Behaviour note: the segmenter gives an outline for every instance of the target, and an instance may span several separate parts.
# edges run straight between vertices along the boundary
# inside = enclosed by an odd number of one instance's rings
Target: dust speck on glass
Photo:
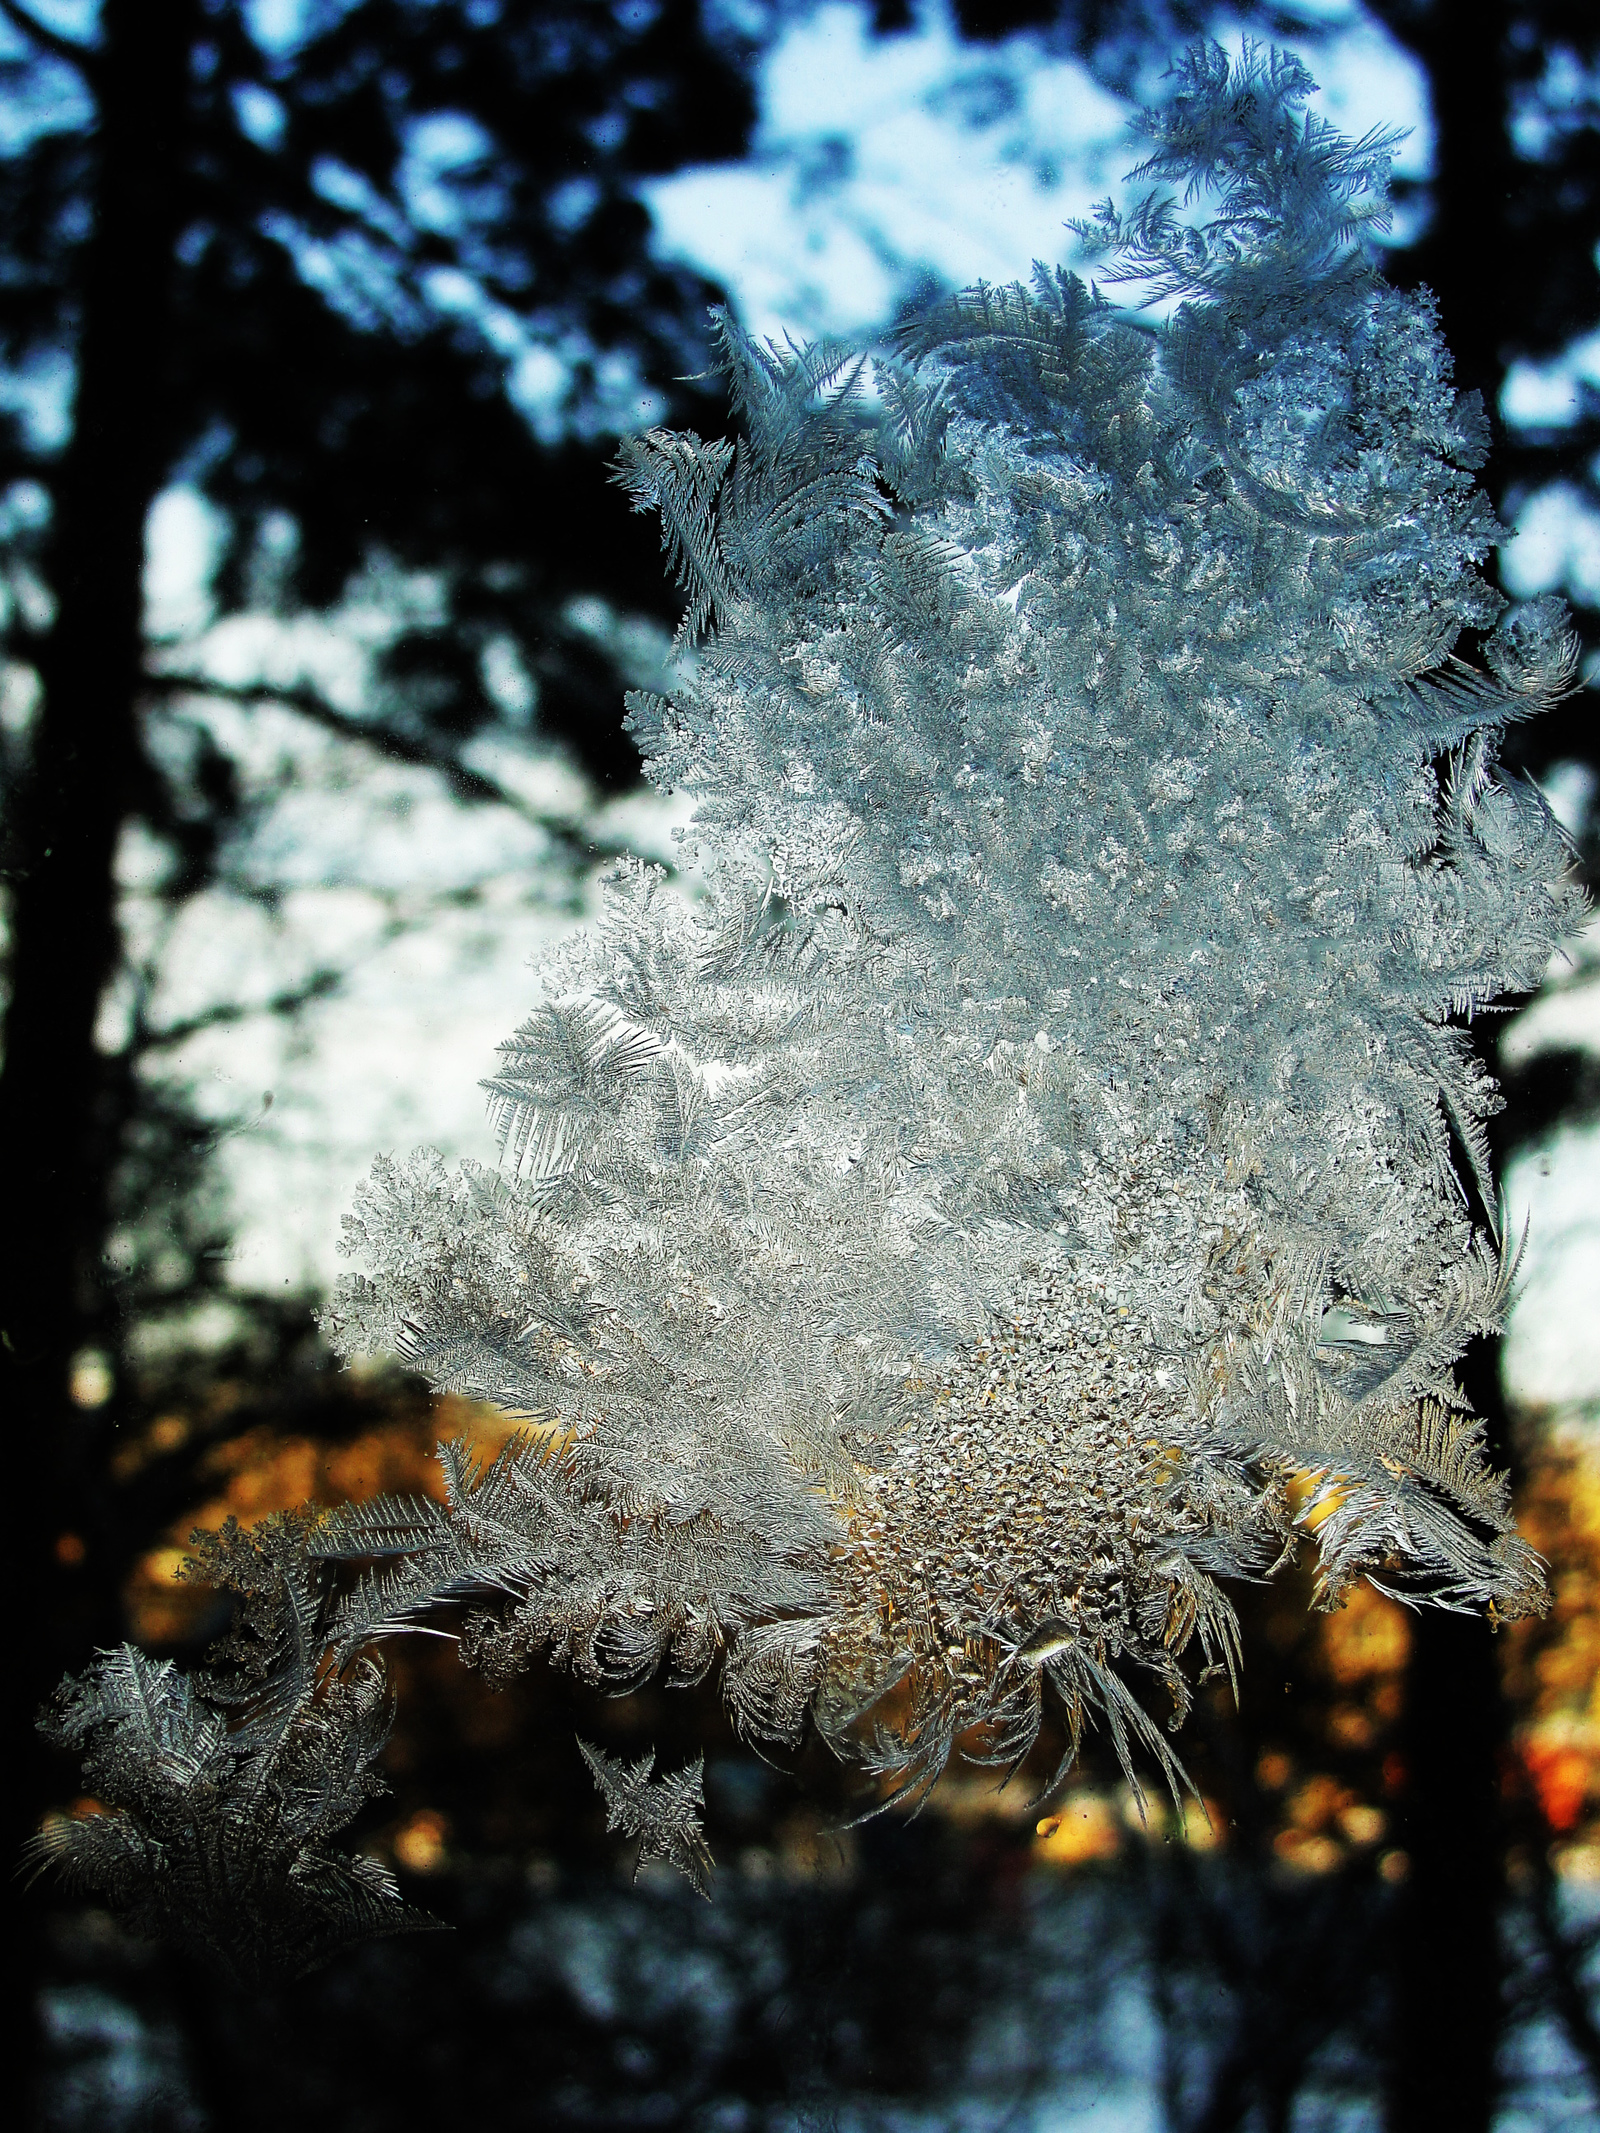
[[[41,1856],[252,1975],[415,1920],[382,1870],[331,1845],[369,1790],[384,1723],[380,1646],[447,1602],[465,1610],[461,1657],[499,1677],[543,1653],[605,1687],[717,1672],[733,1723],[753,1743],[794,1743],[809,1725],[898,1798],[933,1785],[955,1743],[1010,1766],[1056,1713],[1069,1747],[1102,1728],[1128,1771],[1184,1784],[1173,1745],[1199,1671],[1242,1661],[1226,1578],[1267,1574],[1305,1539],[1329,1606],[1360,1576],[1407,1600],[1514,1614],[1543,1606],[1543,1583],[1451,1367],[1503,1310],[1513,1266],[1482,1130],[1497,1102],[1464,1025],[1499,994],[1533,985],[1581,911],[1562,834],[1532,786],[1496,775],[1497,736],[1571,687],[1575,648],[1556,602],[1505,605],[1476,572],[1500,532],[1472,477],[1488,438],[1477,396],[1458,397],[1429,301],[1385,286],[1370,259],[1394,136],[1346,141],[1304,108],[1315,85],[1292,56],[1190,51],[1135,179],[1155,189],[1087,226],[1098,282],[1038,266],[1029,285],[968,290],[905,327],[894,359],[759,344],[719,321],[739,443],[656,431],[625,446],[618,478],[661,526],[686,606],[672,694],[631,696],[629,719],[658,786],[690,794],[711,892],[692,907],[642,862],[617,867],[598,925],[556,952],[490,1087],[505,1152],[500,1169],[380,1161],[345,1228],[353,1261],[325,1321],[343,1352],[398,1351],[440,1387],[499,1404],[530,1427],[487,1468],[445,1445],[446,1503],[379,1501],[217,1535],[197,1567],[242,1601],[237,1634],[194,1681],[125,1649],[63,1688],[51,1719],[107,1810],[40,1839]],[[707,1885],[698,1772],[623,1765],[585,1747],[613,1824]]]

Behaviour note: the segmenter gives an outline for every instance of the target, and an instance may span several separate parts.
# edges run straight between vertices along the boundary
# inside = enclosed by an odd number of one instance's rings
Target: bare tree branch
[[[0,15],[23,35],[50,55],[73,67],[92,83],[98,72],[97,55],[90,49],[82,46],[39,21],[15,0],[0,0]]]
[[[347,973],[327,968],[317,971],[299,985],[285,989],[256,1002],[224,1001],[199,1013],[157,1029],[142,1025],[135,1035],[130,1048],[142,1055],[162,1051],[207,1031],[236,1024],[260,1016],[291,1015],[336,991],[344,983]]]
[[[164,695],[196,694],[238,703],[270,703],[292,711],[342,739],[355,742],[392,759],[436,772],[456,798],[470,803],[502,805],[549,836],[571,862],[582,863],[620,851],[625,847],[612,839],[583,837],[568,819],[534,807],[504,783],[469,767],[444,747],[426,737],[370,723],[338,709],[317,691],[304,685],[222,683],[203,675],[163,673],[148,677],[145,686]]]
[[[1548,1999],[1574,2053],[1583,2063],[1596,2104],[1600,2107],[1600,2028],[1590,1986],[1583,1973],[1584,1937],[1569,1936],[1563,1928],[1557,1905],[1557,1878],[1545,1852],[1538,1852],[1532,1908],[1534,1924],[1546,1963]]]

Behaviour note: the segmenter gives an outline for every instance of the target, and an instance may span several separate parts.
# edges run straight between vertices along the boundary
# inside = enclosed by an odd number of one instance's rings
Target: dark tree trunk
[[[1404,1786],[1401,1821],[1410,1874],[1398,1892],[1392,1941],[1390,2063],[1386,2124],[1390,2133],[1488,2133],[1495,2111],[1502,2008],[1499,1921],[1504,1891],[1505,1835],[1498,1785],[1506,1722],[1493,1637],[1486,1623],[1426,1610],[1414,1624],[1403,1727]],[[1514,164],[1508,122],[1506,69],[1511,13],[1509,0],[1439,0],[1420,10],[1413,0],[1378,0],[1378,11],[1428,70],[1435,127],[1434,209],[1421,242],[1394,263],[1394,280],[1434,291],[1460,390],[1480,390],[1498,440],[1497,401],[1506,366],[1507,321],[1484,268],[1512,243]],[[1502,1465],[1509,1453],[1504,1404],[1499,1388],[1499,1342],[1477,1343],[1464,1376]]]
[[[1503,2008],[1500,1914],[1504,1895],[1506,1832],[1498,1783],[1507,1722],[1494,1643],[1488,1623],[1428,1609],[1414,1622],[1400,1743],[1405,1769],[1398,1833],[1409,1861],[1409,1874],[1399,1890],[1390,1945],[1391,1972],[1388,2133],[1489,2133],[1496,2114]],[[1504,1443],[1504,1407],[1497,1385],[1499,1340],[1480,1343],[1464,1376],[1475,1406]]]
[[[106,0],[92,79],[98,110],[94,219],[84,264],[73,429],[54,484],[48,572],[56,613],[38,659],[43,689],[22,802],[20,864],[11,891],[11,984],[0,1073],[0,1142],[8,1186],[0,1242],[0,1362],[15,1460],[12,1484],[26,1504],[17,1585],[31,1613],[12,1641],[7,1742],[10,1858],[62,1776],[46,1759],[33,1732],[32,1717],[65,1663],[118,1633],[105,1464],[116,1403],[85,1411],[69,1395],[74,1354],[107,1334],[107,1299],[101,1276],[109,1176],[121,1134],[113,1079],[96,1044],[96,1022],[119,956],[114,870],[119,835],[139,796],[144,767],[138,727],[145,525],[166,471],[165,387],[192,21],[192,0]],[[27,1993],[9,1994],[8,2091],[19,2095],[34,2041]],[[37,1911],[24,1902],[11,1945],[34,1954]]]
[[[1419,21],[1415,6],[1378,3],[1378,9],[1428,72],[1435,129],[1435,163],[1430,221],[1419,242],[1393,262],[1392,278],[1403,286],[1427,285],[1437,298],[1459,388],[1482,391],[1487,414],[1494,420],[1506,366],[1506,348],[1519,322],[1494,300],[1495,281],[1486,263],[1499,259],[1515,240],[1514,207],[1519,174],[1510,139],[1506,67],[1512,16],[1511,0],[1435,0]],[[1492,463],[1486,477],[1493,486],[1495,471]]]

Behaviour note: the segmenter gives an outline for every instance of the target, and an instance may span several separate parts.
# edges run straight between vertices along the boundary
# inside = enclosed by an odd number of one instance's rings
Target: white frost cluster
[[[1390,141],[1344,142],[1301,110],[1312,85],[1296,61],[1196,49],[1154,127],[1154,194],[1093,228],[1118,277],[1178,302],[1158,329],[1063,272],[961,295],[905,329],[896,361],[758,345],[722,324],[739,443],[654,432],[625,448],[621,479],[654,512],[688,603],[672,695],[629,699],[652,778],[692,796],[712,893],[691,909],[643,864],[618,869],[599,925],[544,965],[542,1004],[507,1046],[492,1091],[506,1142],[501,1172],[381,1163],[347,1230],[356,1260],[328,1321],[345,1350],[399,1349],[434,1381],[528,1417],[530,1433],[483,1474],[451,1452],[449,1506],[362,1506],[324,1519],[307,1546],[320,1570],[379,1559],[329,1619],[341,1660],[443,1600],[472,1600],[466,1655],[497,1671],[543,1651],[617,1688],[668,1662],[681,1679],[715,1668],[747,1736],[793,1740],[808,1722],[870,1770],[915,1788],[936,1778],[952,1745],[1013,1761],[1055,1711],[1071,1755],[1086,1725],[1178,1777],[1148,1692],[1187,1710],[1186,1648],[1233,1669],[1236,1624],[1220,1578],[1264,1574],[1309,1532],[1330,1605],[1358,1574],[1408,1598],[1517,1613],[1543,1594],[1451,1367],[1503,1307],[1510,1271],[1482,1127],[1496,1100],[1464,1025],[1497,995],[1533,985],[1580,911],[1562,836],[1533,788],[1495,775],[1496,735],[1570,686],[1574,647],[1554,604],[1503,608],[1476,571],[1498,531],[1470,476],[1486,443],[1481,410],[1455,396],[1430,305],[1382,284],[1360,246],[1381,208]],[[687,1799],[672,1795],[660,1827],[697,1859]],[[1215,204],[1203,227],[1161,185]]]
[[[1265,1569],[1297,1525],[1313,1532],[1330,1601],[1359,1573],[1410,1597],[1520,1611],[1542,1591],[1450,1367],[1504,1304],[1509,1271],[1481,1124],[1496,1102],[1463,1025],[1499,993],[1533,985],[1579,909],[1564,840],[1532,787],[1495,777],[1495,735],[1570,685],[1572,646],[1559,611],[1540,603],[1509,616],[1476,571],[1498,530],[1471,477],[1486,438],[1480,409],[1457,398],[1429,304],[1383,286],[1358,246],[1380,208],[1390,141],[1345,142],[1299,111],[1311,86],[1297,62],[1192,53],[1142,174],[1213,191],[1219,213],[1197,228],[1163,191],[1093,229],[1118,277],[1182,301],[1158,331],[1063,272],[962,295],[906,329],[897,363],[721,338],[743,434],[737,446],[658,432],[625,448],[622,480],[655,512],[689,603],[673,695],[629,699],[653,779],[693,795],[714,893],[689,910],[643,865],[619,869],[600,925],[545,966],[543,1005],[506,1048],[493,1091],[507,1143],[503,1174],[446,1176],[431,1158],[381,1172],[350,1230],[369,1272],[344,1287],[333,1320],[346,1346],[400,1347],[438,1382],[544,1420],[527,1461],[572,1504],[570,1549],[529,1520],[512,1545],[549,1558],[479,1640],[506,1664],[547,1643],[603,1679],[720,1662],[734,1713],[755,1732],[793,1736],[808,1714],[874,1765],[932,1778],[958,1733],[1020,1753],[1053,1694],[1073,1740],[1094,1717],[1166,1754],[1127,1681],[1142,1668],[1187,1707],[1178,1657],[1194,1631],[1232,1661],[1232,1615],[1216,1576]],[[1481,669],[1456,657],[1465,629],[1487,633]]]

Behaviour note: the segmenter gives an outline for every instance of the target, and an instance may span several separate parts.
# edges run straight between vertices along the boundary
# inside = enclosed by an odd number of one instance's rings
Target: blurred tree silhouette
[[[1434,291],[1460,386],[1482,390],[1495,441],[1484,479],[1503,518],[1510,524],[1533,492],[1562,485],[1579,508],[1600,509],[1600,391],[1584,384],[1564,416],[1537,426],[1512,420],[1502,393],[1515,365],[1551,363],[1600,324],[1600,16],[1577,0],[1374,0],[1374,12],[1427,71],[1435,126],[1434,172],[1417,241],[1390,261],[1391,279]],[[1389,2114],[1391,2133],[1448,2125],[1472,2133],[1494,2122],[1504,2006],[1501,1923],[1509,1823],[1500,1801],[1507,1726],[1495,1655],[1481,1624],[1435,1615],[1418,1622],[1408,1682],[1406,1836],[1413,1867],[1393,1944],[1394,1978]],[[1547,1131],[1581,1092],[1583,1059],[1574,1053],[1559,1067],[1547,1057],[1522,1087],[1512,1083],[1494,1134],[1497,1167]],[[1555,715],[1512,734],[1512,761],[1537,774],[1565,757],[1600,769],[1593,694],[1586,690]],[[1466,1384],[1506,1463],[1515,1461],[1494,1341],[1470,1357]],[[1593,588],[1564,583],[1591,655],[1600,638]],[[1487,1064],[1498,1073],[1492,1022],[1486,1031]]]
[[[34,1621],[9,1689],[13,1833],[36,1814],[44,1782],[31,1715],[66,1655],[116,1631],[118,1584],[137,1543],[107,1481],[119,1421],[119,1308],[102,1257],[113,1216],[161,1187],[188,1222],[205,1149],[184,1111],[142,1101],[139,1064],[173,1034],[149,1025],[118,933],[117,854],[131,826],[157,847],[162,896],[177,906],[224,870],[245,809],[239,772],[146,643],[143,585],[151,507],[169,484],[187,481],[220,512],[219,603],[328,606],[374,556],[433,575],[433,613],[392,640],[372,717],[358,720],[304,688],[286,697],[295,716],[403,761],[435,767],[459,798],[507,798],[463,753],[503,711],[484,671],[491,647],[508,647],[537,695],[540,733],[566,741],[600,784],[627,784],[637,765],[619,731],[616,667],[570,618],[575,594],[649,610],[663,600],[654,548],[603,480],[615,434],[649,413],[708,420],[684,373],[699,371],[708,285],[654,260],[634,183],[644,175],[741,152],[752,120],[747,48],[692,1],[358,0],[277,12],[224,0],[111,0],[79,11],[81,36],[6,0],[0,159],[0,349],[11,383],[0,439],[7,676],[4,835],[9,981],[0,1117],[12,1215],[0,1241],[0,1332],[8,1421],[34,1451],[22,1573]],[[518,403],[517,353],[544,354],[543,422]],[[136,996],[126,1036],[106,1038],[105,1002],[119,980]],[[72,1397],[72,1363],[91,1349],[110,1375]],[[205,1278],[195,1236],[180,1237],[181,1289]]]
[[[1600,16],[1583,0],[1369,0],[1370,11],[1420,64],[1429,85],[1435,140],[1433,173],[1425,185],[1394,188],[1416,235],[1391,249],[1386,270],[1399,285],[1433,290],[1460,386],[1482,390],[1495,444],[1482,478],[1504,521],[1512,525],[1534,494],[1558,489],[1577,512],[1600,512],[1600,389],[1578,376],[1565,407],[1539,420],[1520,419],[1507,385],[1520,366],[1553,366],[1600,325]],[[1484,2133],[1496,2121],[1509,1999],[1506,1953],[1507,1865],[1514,1858],[1544,1892],[1550,1991],[1578,2059],[1600,2072],[1596,2025],[1580,1976],[1593,1936],[1564,1938],[1549,1904],[1548,1831],[1513,1778],[1498,1656],[1483,1624],[1425,1610],[1414,1625],[1394,1772],[1408,1871],[1369,1954],[1375,1968],[1366,1990],[1385,1999],[1382,2053],[1388,2133]],[[1479,1027],[1486,1065],[1505,1085],[1506,1107],[1491,1126],[1497,1172],[1562,1119],[1595,1113],[1593,1055],[1543,1051],[1522,1074],[1507,1075],[1496,1053],[1497,1021]],[[1600,773],[1593,689],[1509,737],[1510,764],[1536,775],[1569,761]],[[1477,1342],[1463,1374],[1467,1391],[1488,1422],[1500,1461],[1520,1474],[1523,1462],[1500,1382],[1500,1341]],[[1288,1963],[1262,1968],[1268,1999],[1256,2008],[1257,2034],[1283,2041],[1305,2027],[1306,1987]],[[1225,2093],[1226,2061],[1216,2086],[1180,2124],[1199,2128],[1273,2122],[1293,2097]],[[1349,1975],[1349,1919],[1329,1908],[1317,1933],[1323,1979]],[[1592,661],[1600,636],[1595,586],[1566,574],[1559,579]],[[1597,851],[1592,812],[1580,838],[1591,880]]]
[[[603,789],[632,780],[615,662],[573,613],[576,595],[670,620],[653,538],[604,481],[615,435],[648,419],[720,429],[721,392],[699,393],[707,285],[653,258],[637,179],[746,151],[753,121],[752,62],[786,1],[616,0],[309,0],[296,11],[223,0],[90,0],[35,15],[25,0],[0,1],[0,364],[0,547],[7,667],[0,719],[9,992],[0,1100],[10,1219],[0,1231],[0,1368],[8,1418],[33,1455],[16,1590],[29,1596],[9,1693],[14,1840],[51,1792],[31,1716],[63,1668],[119,1631],[123,1577],[173,1517],[206,1498],[195,1467],[225,1428],[370,1432],[375,1405],[283,1368],[268,1400],[236,1399],[223,1420],[163,1438],[117,1375],[128,1314],[204,1293],[227,1222],[209,1192],[211,1131],[144,1069],[171,1045],[118,933],[116,855],[131,827],[149,835],[173,909],[225,876],[252,806],[239,770],[146,635],[142,583],[151,506],[175,482],[195,487],[219,513],[218,606],[330,609],[374,560],[430,576],[438,599],[391,638],[360,718],[308,688],[240,692],[387,759],[431,768],[461,800],[508,801],[471,744],[519,715],[493,683],[497,658],[522,670],[540,734],[565,743]],[[1490,2125],[1506,2007],[1499,1950],[1508,1850],[1541,1861],[1548,1831],[1526,1798],[1501,1806],[1507,1744],[1495,1656],[1482,1625],[1427,1619],[1414,1630],[1398,1809],[1411,1877],[1390,1887],[1365,1856],[1301,1899],[1275,1882],[1281,1824],[1262,1804],[1263,1708],[1217,1723],[1215,1784],[1233,1831],[1228,1869],[1158,1853],[1150,1918],[1176,1997],[1234,1978],[1232,2029],[1207,2010],[1167,2099],[1173,2127],[1287,2126],[1314,2057],[1341,2023],[1388,2081],[1391,2132]],[[1600,24],[1587,0],[1368,0],[1429,76],[1438,148],[1414,243],[1391,254],[1392,276],[1434,289],[1461,380],[1494,409],[1513,364],[1548,362],[1600,323]],[[1033,29],[1124,91],[1213,16],[1188,0],[953,0],[960,33],[979,42]],[[1586,388],[1560,420],[1498,424],[1486,481],[1505,516],[1554,484],[1600,510],[1600,400]],[[1593,1098],[1591,1060],[1548,1052],[1508,1090],[1499,1161]],[[1526,767],[1600,759],[1589,694],[1519,739]],[[1548,1991],[1581,2057],[1595,2030],[1544,1874]],[[113,1281],[104,1244],[130,1212],[163,1233],[176,1273],[147,1257]],[[1240,16],[1316,59],[1318,21],[1303,6],[1261,4]],[[10,2070],[20,2091],[32,2038],[25,1995],[11,1995]],[[887,36],[912,25],[908,0],[862,0]],[[1499,1358],[1483,1350],[1472,1390],[1494,1416]],[[73,1361],[92,1349],[110,1375],[72,1399]],[[338,981],[329,967],[283,996],[285,1011]],[[304,1322],[260,1310],[279,1355]],[[956,1875],[940,1931],[955,1931],[972,1889]],[[894,1963],[900,1899],[891,1891],[877,1928]],[[1040,1984],[984,1960],[1014,1998]],[[219,2031],[223,2083],[248,2062]],[[1600,616],[1569,582],[1591,650]],[[1284,1669],[1300,1688],[1313,1659],[1290,1653]],[[461,1983],[464,2033],[481,1979]]]

